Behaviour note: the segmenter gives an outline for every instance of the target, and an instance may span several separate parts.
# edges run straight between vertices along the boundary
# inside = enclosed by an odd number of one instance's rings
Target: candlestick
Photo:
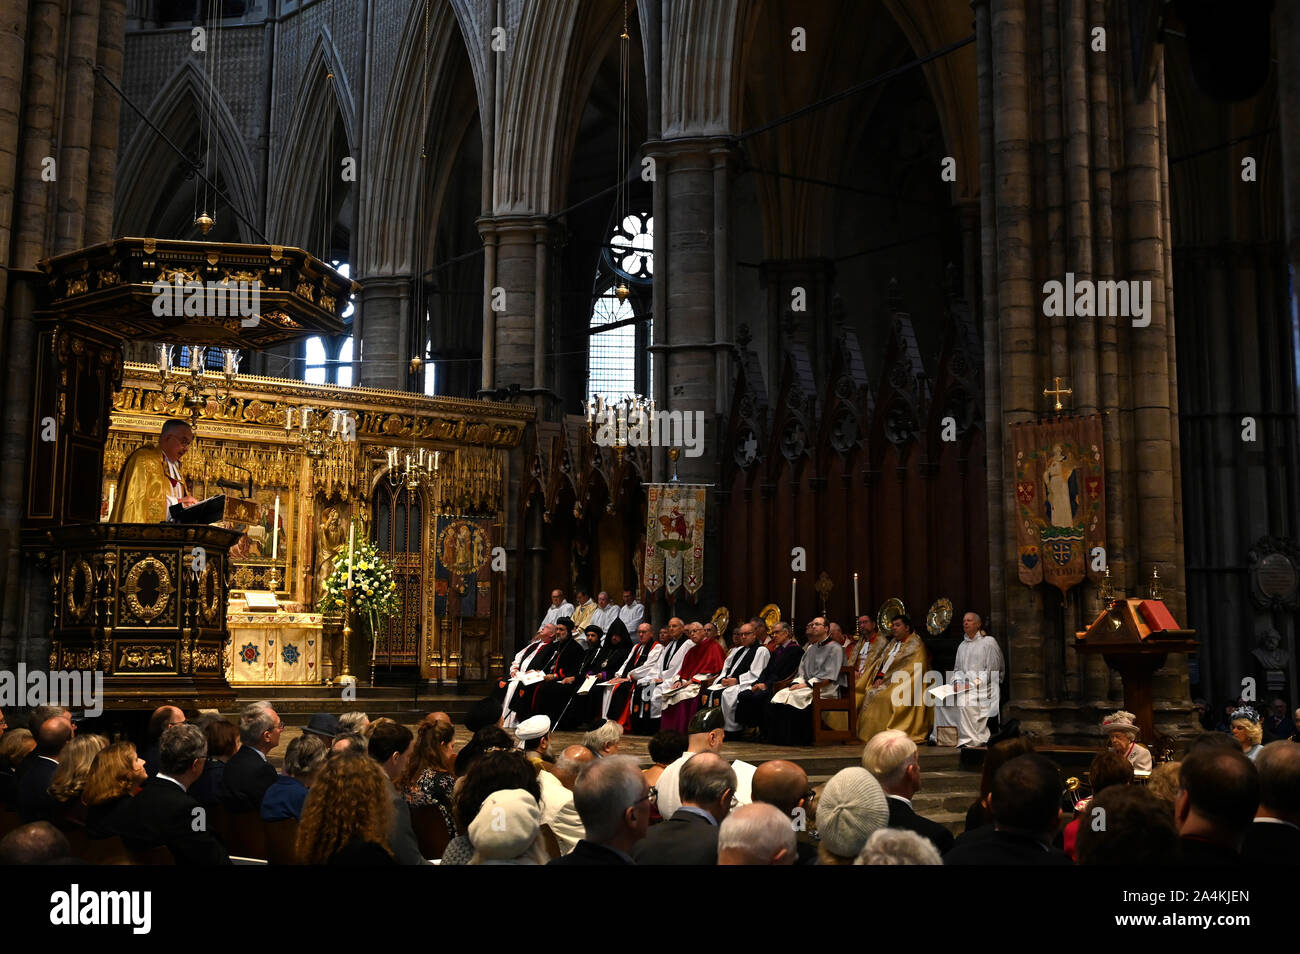
[[[233,376],[236,372],[236,352],[227,348],[224,352],[224,360],[223,369],[225,374]]]
[[[170,361],[169,349],[167,345],[159,345],[158,369],[164,375],[169,371]]]
[[[855,627],[856,629],[856,619],[860,616],[859,603],[859,592],[858,585],[859,575],[856,571],[853,575],[854,587],[854,607]]]
[[[111,519],[115,490],[115,484],[110,484],[108,496],[108,519]]]
[[[793,627],[795,616],[796,584],[796,578],[792,577],[791,584],[790,617],[791,626]]]
[[[286,420],[285,427],[286,433],[290,432],[292,428],[294,415],[293,408],[286,408]]]
[[[439,464],[440,452],[435,450],[433,457],[433,468],[435,472],[439,470]]]
[[[273,522],[273,545],[272,560],[276,559],[278,555],[278,521],[280,505],[280,499],[278,494],[275,499]]]
[[[355,525],[350,523],[349,532],[348,559],[348,569],[347,584],[348,588],[352,588],[353,574],[354,539],[355,531]]]

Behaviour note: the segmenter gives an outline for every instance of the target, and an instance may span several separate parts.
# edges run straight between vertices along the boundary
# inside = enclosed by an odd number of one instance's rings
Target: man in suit
[[[35,734],[36,746],[29,757],[24,760],[16,779],[16,806],[22,822],[52,820],[60,804],[48,793],[48,788],[58,766],[61,752],[72,737],[73,729],[70,721],[59,715],[46,718],[39,726]]]
[[[784,760],[768,760],[757,766],[751,781],[751,803],[767,803],[775,807],[785,819],[792,832],[803,833],[803,838],[796,834],[796,860],[792,863],[800,865],[816,865],[818,860],[817,844],[808,833],[809,826],[807,806],[812,797],[807,773],[798,764]]]
[[[752,803],[740,807],[723,821],[718,830],[718,865],[755,865],[766,866],[795,864],[797,859],[796,836],[790,819],[772,805],[763,803]]]
[[[159,769],[160,741],[162,733],[168,726],[185,722],[184,711],[174,706],[166,705],[158,708],[153,712],[148,726],[146,746],[141,754],[145,762],[146,774],[151,777],[156,774]]]
[[[395,784],[404,772],[414,747],[414,736],[406,727],[394,722],[382,722],[373,726],[368,743],[368,755],[378,762],[390,781],[394,811],[388,839],[393,856],[398,864],[419,865],[428,863],[420,852],[419,843],[412,825],[408,801]]]
[[[186,723],[167,727],[160,740],[159,772],[144,783],[139,793],[124,803],[122,810],[113,814],[110,826],[129,848],[141,850],[166,845],[177,865],[201,866],[230,864],[225,847],[208,831],[205,809],[188,793],[188,788],[201,776],[206,763],[207,745],[204,733],[196,726]]]
[[[718,827],[730,812],[737,781],[735,772],[725,760],[709,751],[694,756],[681,767],[678,786],[683,804],[668,820],[657,826],[636,847],[632,855],[638,865],[716,865],[718,849]]]
[[[1300,857],[1300,744],[1284,740],[1267,744],[1255,759],[1255,766],[1259,775],[1260,793],[1259,807],[1254,820],[1243,841],[1241,852],[1243,862],[1250,864],[1279,865],[1294,865]]]
[[[229,812],[239,813],[259,810],[266,791],[275,781],[277,772],[269,762],[268,755],[279,743],[283,726],[276,712],[268,702],[256,702],[245,706],[240,715],[239,728],[242,745],[226,765],[218,796],[222,803]]]
[[[921,788],[921,776],[917,747],[907,734],[899,730],[885,730],[874,735],[863,750],[862,764],[879,782],[888,799],[889,811],[889,827],[911,830],[929,839],[942,854],[946,854],[954,845],[954,836],[946,827],[916,813],[912,806],[912,799]]]
[[[649,787],[636,761],[629,756],[611,756],[596,760],[583,771],[574,785],[574,802],[585,829],[585,836],[578,841],[572,852],[550,861],[549,865],[635,865],[631,854],[636,844],[646,837],[651,811]]]
[[[1237,748],[1203,746],[1192,748],[1180,763],[1179,782],[1180,788],[1175,803],[1175,821],[1179,831],[1184,866],[1236,866],[1242,862],[1237,848],[1241,838],[1251,826],[1260,800],[1260,784],[1256,765]]]
[[[1070,859],[1061,851],[1050,846],[1059,824],[1062,785],[1058,768],[1045,757],[1032,753],[1011,759],[1000,767],[994,777],[989,798],[994,824],[980,827],[958,837],[944,859],[944,865],[1071,865]]]

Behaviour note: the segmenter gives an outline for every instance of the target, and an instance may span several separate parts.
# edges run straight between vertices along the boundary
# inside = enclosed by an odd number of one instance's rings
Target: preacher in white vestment
[[[964,636],[957,651],[954,671],[946,683],[958,691],[934,705],[934,730],[932,736],[939,745],[952,746],[983,745],[991,737],[987,725],[989,718],[998,716],[1000,711],[1000,683],[1004,669],[1003,657],[997,641],[982,630],[982,618],[974,612],[966,612],[962,621]]]

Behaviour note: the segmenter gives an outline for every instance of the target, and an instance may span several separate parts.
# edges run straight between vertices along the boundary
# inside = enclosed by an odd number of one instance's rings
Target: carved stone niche
[[[1248,571],[1252,600],[1259,609],[1269,610],[1296,611],[1300,594],[1300,550],[1290,539],[1267,536],[1260,539],[1248,553]]]

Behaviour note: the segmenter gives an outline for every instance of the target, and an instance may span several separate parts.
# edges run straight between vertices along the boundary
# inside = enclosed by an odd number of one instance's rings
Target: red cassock
[[[722,649],[717,640],[709,640],[691,648],[685,656],[678,677],[689,682],[697,674],[708,674],[715,675],[721,672],[725,658]],[[660,727],[662,731],[671,730],[686,733],[691,719],[698,710],[702,701],[702,695],[670,706],[664,711]]]

